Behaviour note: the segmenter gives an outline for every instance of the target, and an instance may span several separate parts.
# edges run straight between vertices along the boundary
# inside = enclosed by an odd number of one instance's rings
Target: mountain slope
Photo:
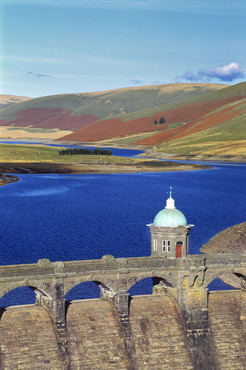
[[[169,142],[174,140],[188,136],[190,137],[190,135],[210,128],[218,125],[228,121],[238,116],[238,117],[243,116],[246,111],[246,99],[241,99],[229,104],[227,100],[222,100],[219,109],[215,109],[206,114],[202,115],[197,118],[185,123],[180,127],[174,128],[169,130],[163,131],[149,138],[138,141],[138,144],[145,145],[155,145],[162,142],[167,141]],[[245,130],[237,133],[241,137]]]
[[[44,97],[15,104],[0,111],[0,126],[4,126],[8,133],[14,130],[33,130],[40,131],[55,130],[54,134],[57,140],[62,140],[78,142],[97,142],[97,145],[139,145],[167,153],[201,155],[222,155],[229,153],[246,156],[246,82],[231,86],[208,84],[174,84],[121,89],[109,91],[84,94],[70,94]],[[164,123],[160,123],[160,118],[164,116]],[[67,130],[62,132],[58,130]]]
[[[165,104],[170,104],[189,99],[224,88],[226,85],[206,84],[168,84],[166,85],[159,85],[119,89],[110,91],[82,94],[70,94],[50,96],[34,99],[28,102],[19,103],[6,108],[0,111],[0,126],[13,125],[23,127],[54,128],[72,130],[76,130],[90,124],[95,121],[119,115],[121,116],[148,108],[150,109],[157,106]]]
[[[144,145],[155,145],[164,141],[174,140],[183,136],[203,130],[223,122],[231,115],[231,118],[243,113],[243,100],[246,95],[246,83],[243,83],[216,91],[198,96],[189,99],[167,104],[126,115],[122,115],[116,118],[101,120],[62,138],[64,140],[90,142],[116,139],[144,133],[150,133],[150,137],[135,142],[135,144]],[[155,121],[159,122],[161,116],[165,118],[165,124],[154,125]],[[224,114],[215,112],[219,109],[223,108],[226,109]],[[215,117],[207,117],[214,111]],[[235,107],[232,103],[236,104]]]

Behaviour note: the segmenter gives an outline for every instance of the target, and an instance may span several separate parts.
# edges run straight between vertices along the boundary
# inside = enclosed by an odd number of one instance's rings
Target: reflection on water
[[[26,197],[43,196],[48,196],[52,195],[59,194],[66,192],[70,190],[68,187],[64,187],[50,188],[46,187],[48,188],[29,190],[31,191],[23,191],[22,193],[18,194],[17,193],[14,195],[19,196]]]

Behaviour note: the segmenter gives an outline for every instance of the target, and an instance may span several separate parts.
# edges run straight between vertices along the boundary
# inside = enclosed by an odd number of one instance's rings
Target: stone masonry
[[[133,296],[130,305],[130,324],[133,348],[131,356],[128,354],[120,328],[117,313],[111,303],[101,299],[96,299],[77,301],[72,302],[67,308],[67,361],[71,370],[85,369],[92,370],[97,369],[124,370],[136,369],[140,370],[165,369],[199,369],[193,365],[193,359],[183,321],[182,315],[176,300],[168,293],[143,296]],[[0,339],[1,369],[7,370],[18,369],[35,369],[52,370],[68,368],[58,344],[55,327],[49,314],[45,308],[37,305],[9,307],[2,314],[0,325]],[[242,291],[211,292],[208,297],[209,327],[208,337],[215,369],[245,369],[246,357],[246,294]]]
[[[27,311],[32,324],[37,313],[42,316],[35,324],[49,319],[47,326],[47,336],[53,344],[53,350],[48,352],[55,354],[44,358],[48,361],[62,361],[63,368],[78,368],[83,350],[88,347],[82,361],[87,361],[87,365],[80,368],[89,368],[102,369],[104,362],[109,364],[105,368],[129,369],[168,368],[176,368],[171,366],[172,351],[176,357],[177,368],[198,369],[217,369],[219,361],[214,355],[215,344],[211,343],[211,318],[218,320],[218,316],[209,316],[209,303],[207,286],[213,279],[229,272],[234,274],[241,283],[240,300],[235,301],[238,307],[239,322],[234,316],[229,319],[238,323],[230,326],[238,331],[238,324],[244,323],[246,262],[246,255],[189,255],[185,258],[165,259],[159,257],[123,258],[116,259],[112,256],[105,256],[100,260],[93,260],[62,262],[51,262],[45,259],[39,260],[37,264],[0,266],[0,297],[19,286],[27,286],[36,291],[36,305]],[[66,309],[65,295],[75,286],[86,281],[94,281],[101,289],[101,299],[94,301],[86,314],[81,316],[73,304]],[[9,338],[2,333],[10,332],[9,324],[25,321],[25,310],[21,313],[20,308],[11,308],[2,313],[1,326],[1,366],[6,369],[11,356],[4,341]],[[128,291],[135,283],[147,277],[153,277],[153,296],[146,298],[129,298]],[[148,345],[153,349],[153,357],[148,359],[145,355]],[[20,351],[26,350],[30,357],[31,346],[35,341],[30,346],[22,347]],[[53,365],[43,363],[42,368],[53,369]],[[99,353],[97,358],[93,357],[92,347],[96,345],[95,353]],[[102,342],[110,348],[99,351]],[[21,361],[18,368],[30,368]],[[164,331],[170,329],[170,335],[165,338]],[[168,320],[174,320],[172,326],[168,329]],[[242,361],[243,351],[239,351],[238,358]],[[10,341],[15,348],[15,341],[10,334]],[[93,307],[95,303],[100,308],[97,313]],[[92,336],[97,332],[98,338],[96,343]],[[217,353],[223,352],[217,345]],[[21,354],[16,354],[16,358],[22,358]],[[89,321],[91,326],[85,329]],[[167,356],[167,347],[171,352]],[[11,311],[14,319],[10,320]],[[214,334],[212,339],[217,343]],[[35,348],[37,354],[41,350]],[[88,363],[95,361],[93,366]],[[178,332],[178,338],[173,339]],[[164,317],[170,318],[165,322]],[[145,307],[142,312],[140,306]],[[178,358],[182,355],[182,361]],[[19,335],[23,334],[21,329]],[[87,335],[91,331],[91,335]]]

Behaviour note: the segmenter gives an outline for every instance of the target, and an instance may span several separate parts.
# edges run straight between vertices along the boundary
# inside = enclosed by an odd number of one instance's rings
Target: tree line
[[[112,150],[110,149],[106,149],[96,148],[93,150],[94,149],[82,148],[70,148],[66,149],[63,149],[59,151],[59,155],[104,155],[111,156],[112,154]]]

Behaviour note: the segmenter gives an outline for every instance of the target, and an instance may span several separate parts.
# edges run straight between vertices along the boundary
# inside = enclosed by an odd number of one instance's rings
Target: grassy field
[[[166,162],[141,158],[134,158],[110,156],[88,155],[67,155],[60,156],[58,153],[61,148],[57,147],[36,146],[26,145],[20,145],[0,144],[0,172],[5,173],[107,173],[142,172],[167,171],[179,171],[206,168],[208,166],[190,165],[182,163],[178,164],[174,162]]]
[[[67,155],[59,156],[59,150],[64,149],[61,147],[53,147],[34,145],[36,146],[28,145],[20,145],[0,144],[0,162],[10,162],[41,163],[45,162],[60,163],[77,163],[81,162],[90,164],[91,163],[112,163],[133,164],[139,161],[138,159],[122,157],[110,156],[86,155]]]

